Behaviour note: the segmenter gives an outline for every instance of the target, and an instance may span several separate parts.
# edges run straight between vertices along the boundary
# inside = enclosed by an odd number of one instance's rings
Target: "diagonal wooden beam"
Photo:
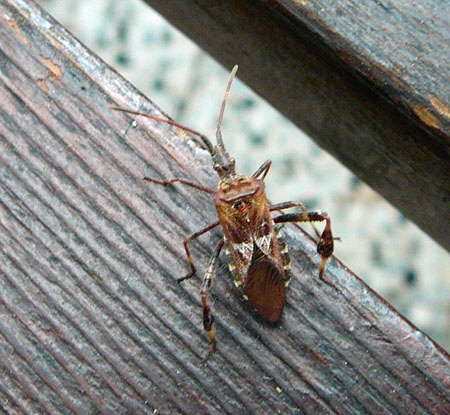
[[[239,62],[241,79],[306,132],[322,147],[332,154],[442,245],[450,250],[450,81],[450,41],[448,31],[450,15],[442,10],[442,2],[435,0],[421,1],[420,7],[407,0],[392,0],[388,2],[340,0],[299,1],[287,0],[190,0],[145,0],[214,57],[228,67]]]

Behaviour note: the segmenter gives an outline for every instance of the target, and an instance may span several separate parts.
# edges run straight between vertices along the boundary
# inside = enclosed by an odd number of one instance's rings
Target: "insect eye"
[[[233,204],[233,208],[237,210],[242,209],[246,207],[249,207],[252,203],[252,201],[250,200],[240,200],[242,201],[238,201]]]
[[[235,202],[233,205],[233,208],[236,209],[240,209],[244,204],[244,202],[242,201],[237,201],[239,202]]]

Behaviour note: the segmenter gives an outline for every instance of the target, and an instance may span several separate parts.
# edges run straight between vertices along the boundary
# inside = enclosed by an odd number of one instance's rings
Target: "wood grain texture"
[[[450,250],[450,139],[450,20],[449,6],[447,0],[426,0],[419,3],[406,0],[316,0],[229,0],[145,0],[213,56],[228,67],[236,63],[240,65],[239,77],[312,137],[321,146],[337,158],[443,246]]]
[[[142,176],[182,176],[212,187],[217,181],[207,154],[179,130],[140,118],[138,128],[132,128],[133,117],[107,110],[111,104],[159,114],[156,107],[31,2],[20,0],[1,0],[0,5],[0,265],[0,408],[6,414],[130,414],[227,414],[374,413],[448,414],[450,410],[450,358],[442,349],[390,307],[335,258],[330,259],[327,274],[335,286],[326,285],[317,278],[319,259],[313,241],[294,225],[285,228],[293,263],[293,275],[282,322],[273,328],[259,321],[235,288],[226,268],[222,267],[213,288],[213,306],[220,352],[204,363],[208,341],[202,329],[198,278],[178,286],[174,281],[188,270],[181,239],[216,219],[209,196],[178,185],[164,188],[144,182]],[[220,233],[213,231],[191,246],[198,268],[202,271]]]

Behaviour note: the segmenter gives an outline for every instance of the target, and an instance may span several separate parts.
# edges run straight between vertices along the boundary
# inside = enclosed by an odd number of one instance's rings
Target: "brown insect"
[[[288,272],[290,264],[287,248],[278,235],[276,224],[291,222],[306,222],[325,221],[325,227],[321,235],[314,229],[319,238],[316,250],[322,258],[319,268],[319,277],[325,281],[324,274],[326,262],[333,252],[333,239],[330,219],[327,213],[319,211],[308,212],[303,204],[291,201],[278,204],[270,205],[266,197],[264,179],[270,169],[271,161],[267,159],[251,177],[236,172],[234,159],[230,157],[224,146],[221,133],[221,126],[226,102],[232,82],[238,68],[236,64],[231,73],[222,103],[216,133],[216,146],[213,146],[207,137],[198,132],[172,121],[146,114],[115,107],[113,109],[133,114],[140,115],[176,126],[199,137],[210,153],[214,163],[214,167],[220,178],[217,190],[210,189],[183,178],[175,178],[163,180],[143,178],[157,184],[167,185],[178,182],[211,194],[218,214],[218,221],[215,222],[185,239],[184,246],[191,271],[178,282],[183,281],[193,276],[196,271],[188,246],[191,241],[218,226],[222,226],[224,236],[219,241],[209,262],[201,287],[201,296],[203,308],[203,324],[210,337],[210,353],[216,349],[216,341],[213,326],[214,317],[207,302],[212,280],[216,273],[218,258],[225,243],[230,257],[229,267],[235,277],[236,286],[241,286],[244,294],[252,306],[262,317],[270,322],[276,322],[280,318],[285,301],[287,285],[290,277]],[[271,212],[283,210],[297,206],[301,211],[294,213],[282,214],[272,218]]]

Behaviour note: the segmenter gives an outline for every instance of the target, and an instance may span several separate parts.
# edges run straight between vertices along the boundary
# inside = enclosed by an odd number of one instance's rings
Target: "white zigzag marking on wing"
[[[245,258],[250,257],[253,251],[253,242],[241,242],[243,243],[235,244],[233,245],[235,249],[237,249]]]
[[[257,239],[256,242],[257,245],[261,250],[263,252],[266,254],[269,254],[270,250],[270,246],[271,244],[272,238],[270,234],[266,235],[265,235]]]

